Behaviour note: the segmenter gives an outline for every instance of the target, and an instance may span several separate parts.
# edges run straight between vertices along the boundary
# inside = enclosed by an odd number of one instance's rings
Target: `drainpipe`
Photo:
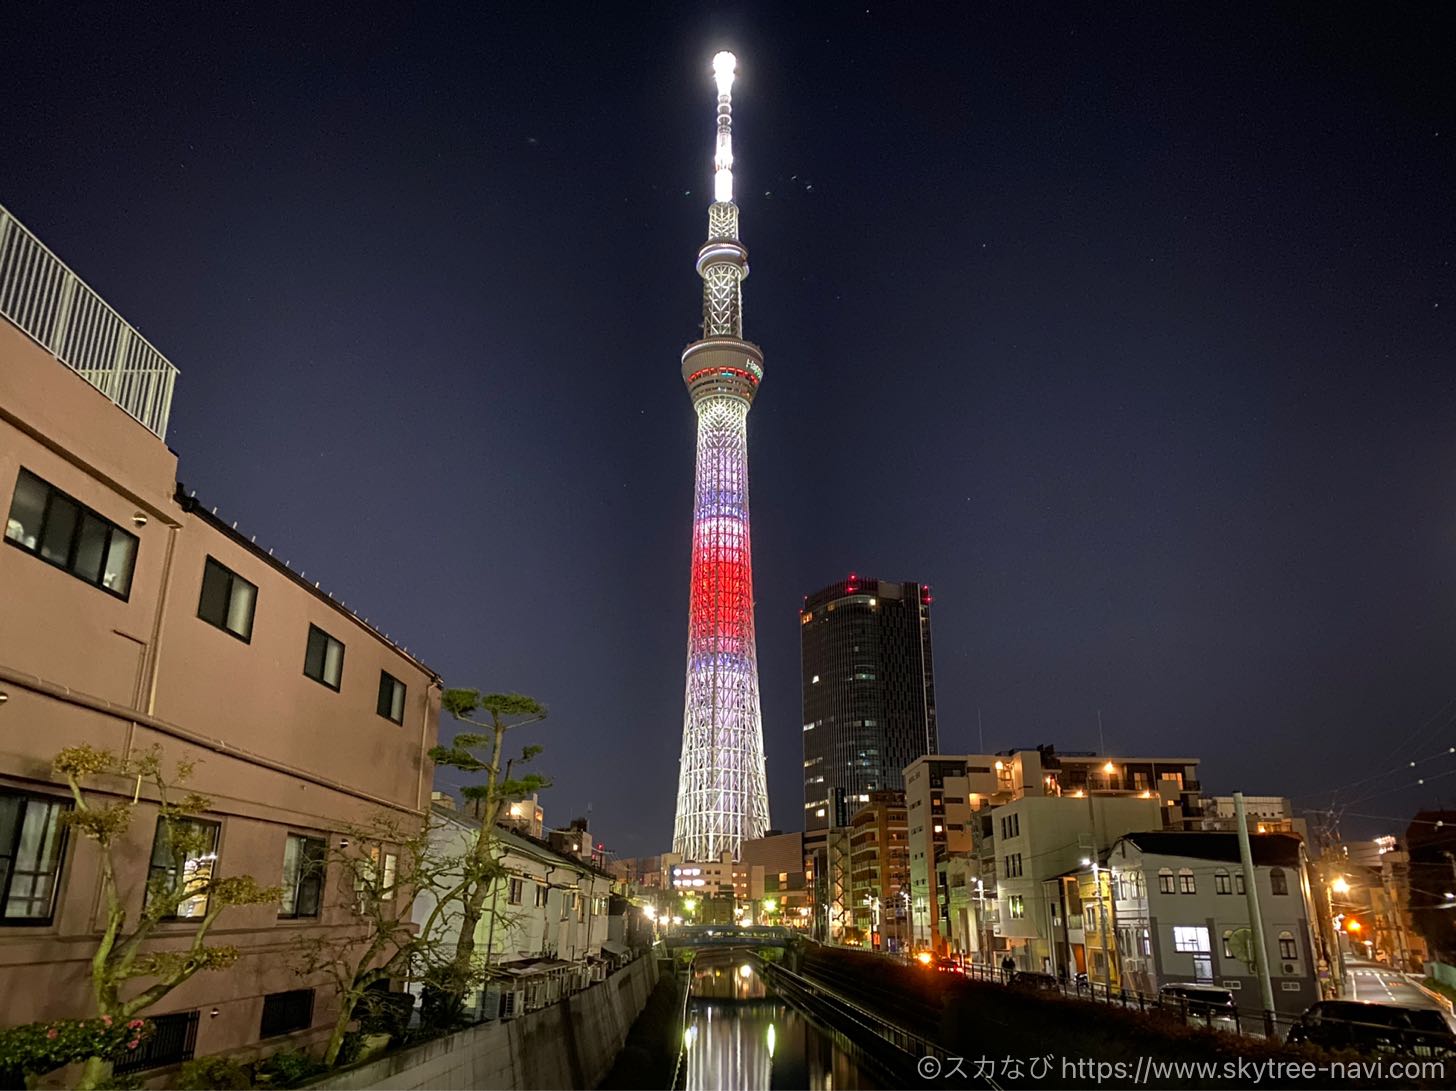
[[[149,716],[155,716],[165,610],[169,595],[171,577],[178,534],[182,527],[174,524],[169,527],[169,531],[151,636],[147,670],[145,699],[142,711]],[[123,749],[123,760],[129,758],[133,748],[137,723],[128,722],[126,738]]]

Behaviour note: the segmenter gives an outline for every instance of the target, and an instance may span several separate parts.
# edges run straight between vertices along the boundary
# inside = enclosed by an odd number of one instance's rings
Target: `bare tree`
[[[322,1060],[331,1067],[336,1063],[351,1021],[383,1000],[375,990],[379,983],[430,981],[437,967],[454,959],[441,931],[458,882],[459,859],[441,850],[433,836],[437,825],[428,817],[423,824],[383,812],[338,832],[318,866],[326,876],[333,874],[332,899],[320,908],[335,921],[343,915],[350,924],[332,924],[318,933],[300,938],[296,970],[300,975],[326,975],[340,997],[340,1008]],[[414,921],[416,908],[426,894],[435,902],[419,924]]]

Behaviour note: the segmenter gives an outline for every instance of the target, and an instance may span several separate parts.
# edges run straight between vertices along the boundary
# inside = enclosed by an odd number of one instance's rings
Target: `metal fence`
[[[81,376],[156,435],[165,438],[177,368],[4,208],[0,205],[0,314]]]

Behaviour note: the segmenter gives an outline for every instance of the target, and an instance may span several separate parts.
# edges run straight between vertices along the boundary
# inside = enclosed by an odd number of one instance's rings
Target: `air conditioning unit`
[[[519,1012],[518,992],[495,986],[486,990],[483,1003],[483,1014],[487,1020],[492,1019],[508,1020],[516,1016]]]

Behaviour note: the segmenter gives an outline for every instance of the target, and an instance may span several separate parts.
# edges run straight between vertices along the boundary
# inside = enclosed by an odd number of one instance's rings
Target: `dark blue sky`
[[[455,684],[525,691],[546,701],[547,819],[561,824],[591,803],[598,836],[626,854],[669,843],[680,740],[695,421],[676,364],[700,317],[694,253],[705,232],[713,111],[710,55],[737,50],[736,171],[753,273],[746,285],[746,333],[766,349],[766,382],[749,420],[760,658],[774,824],[801,824],[797,609],[801,594],[853,571],[932,583],[943,750],[975,749],[978,708],[988,745],[1095,749],[1100,708],[1110,750],[1201,755],[1206,787],[1328,800],[1341,784],[1349,832],[1375,832],[1456,792],[1456,756],[1403,766],[1456,745],[1456,84],[1450,7],[1385,5],[1362,14],[1307,6],[881,6],[785,10],[779,5],[544,6],[504,9],[242,4],[11,10],[0,87],[0,199],[182,368],[170,435],[187,486],[393,634]]]

